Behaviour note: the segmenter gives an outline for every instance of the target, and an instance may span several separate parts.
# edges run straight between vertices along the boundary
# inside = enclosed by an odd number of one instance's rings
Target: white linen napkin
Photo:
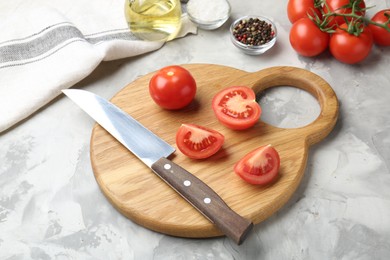
[[[64,1],[56,0],[39,0],[29,1],[14,0],[10,1],[0,1],[0,133],[26,118],[60,94],[62,89],[70,87],[87,76],[103,61],[111,60],[135,56],[156,50],[162,47],[164,43],[158,42],[148,42],[137,39],[129,30],[124,16],[124,1],[112,0],[68,0]],[[182,37],[189,33],[196,33],[197,29],[184,14],[182,29],[178,37]]]

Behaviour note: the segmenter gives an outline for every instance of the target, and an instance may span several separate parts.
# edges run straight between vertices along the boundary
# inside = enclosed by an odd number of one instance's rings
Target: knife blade
[[[169,159],[169,156],[175,152],[174,148],[145,127],[127,113],[122,110],[110,102],[95,94],[84,90],[76,89],[65,89],[61,91],[67,96],[124,146],[143,162],[156,174],[180,195],[215,225],[223,233],[239,245],[243,242],[253,227],[253,223],[248,219],[241,216],[231,209],[215,191],[195,176]]]

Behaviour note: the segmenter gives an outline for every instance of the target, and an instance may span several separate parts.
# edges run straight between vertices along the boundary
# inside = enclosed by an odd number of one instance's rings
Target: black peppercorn
[[[247,20],[243,19],[237,23],[233,29],[233,34],[236,40],[244,44],[251,46],[257,46],[262,45],[272,40],[275,35],[273,28],[272,30],[272,25],[258,18],[250,18]]]

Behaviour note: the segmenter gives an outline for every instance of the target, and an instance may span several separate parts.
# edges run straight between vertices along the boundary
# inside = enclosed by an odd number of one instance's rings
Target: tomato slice
[[[241,130],[249,128],[253,126],[257,122],[260,117],[262,111],[260,105],[256,101],[256,96],[254,92],[251,88],[244,86],[233,86],[224,89],[215,95],[212,101],[212,107],[216,116],[221,123],[230,128],[236,130]]]
[[[224,136],[220,133],[212,129],[197,125],[193,124],[182,124],[177,132],[176,137],[176,143],[180,151],[184,154],[190,158],[197,159],[202,159],[207,158],[215,154],[222,147],[224,140]]]
[[[280,165],[280,158],[278,152],[271,145],[267,145],[258,148],[252,151],[243,157],[240,161],[235,164],[234,169],[235,173],[239,175],[242,179],[251,184],[264,185],[268,184],[272,182],[277,178]]]

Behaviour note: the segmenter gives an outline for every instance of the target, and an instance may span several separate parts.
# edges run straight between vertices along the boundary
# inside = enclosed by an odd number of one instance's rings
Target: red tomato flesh
[[[212,107],[215,114],[218,120],[224,125],[232,129],[237,130],[241,130],[249,128],[253,126],[259,119],[262,111],[260,105],[256,101],[256,95],[252,89],[248,87],[242,86],[233,86],[224,89],[215,95],[212,101]]]
[[[220,133],[212,129],[197,125],[193,124],[182,124],[177,132],[176,137],[176,143],[179,149],[182,153],[190,158],[195,159],[204,159],[209,157],[213,155],[219,151],[223,144],[224,140],[224,136]]]
[[[180,109],[190,104],[194,98],[196,94],[196,84],[195,80],[192,76],[189,71],[184,68],[180,66],[168,66],[161,69],[154,74],[150,80],[149,85],[149,91],[152,98],[158,105],[165,109],[172,110]]]
[[[258,148],[252,151],[246,155],[234,166],[234,170],[236,174],[240,176],[242,179],[251,184],[261,185],[265,185],[270,183],[276,180],[280,166],[280,158],[278,153],[275,148],[270,145],[266,145]]]

